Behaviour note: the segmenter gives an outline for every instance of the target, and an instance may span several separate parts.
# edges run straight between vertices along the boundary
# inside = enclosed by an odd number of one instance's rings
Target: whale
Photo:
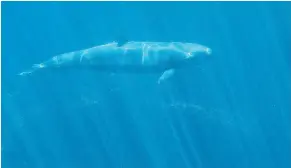
[[[208,56],[213,52],[209,47],[195,43],[173,42],[145,42],[131,41],[123,43],[113,42],[104,44],[85,49],[65,53],[57,55],[41,63],[35,64],[28,70],[19,73],[19,75],[24,76],[46,69],[62,69],[66,68],[89,69],[102,71],[106,71],[114,73],[123,72],[130,72],[139,73],[143,72],[148,73],[160,73],[158,84],[174,75],[177,69],[185,67],[185,65],[195,61],[195,58],[202,56]]]

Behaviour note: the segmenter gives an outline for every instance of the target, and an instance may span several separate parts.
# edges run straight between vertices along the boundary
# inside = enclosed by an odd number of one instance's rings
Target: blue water
[[[291,48],[291,2],[27,2],[2,2],[2,142],[2,168],[80,168],[84,167],[119,168],[287,168],[291,166],[291,138],[290,134],[291,88],[290,62]],[[16,76],[22,71],[55,55],[86,48],[114,41],[169,41],[192,42],[206,45],[212,49],[212,55],[195,66],[180,71],[161,86],[156,83],[160,74],[109,74],[87,70],[69,70],[45,72],[25,77]]]

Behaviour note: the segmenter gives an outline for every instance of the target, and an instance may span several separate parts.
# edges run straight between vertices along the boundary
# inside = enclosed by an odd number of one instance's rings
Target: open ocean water
[[[291,164],[291,115],[291,68],[291,2],[286,2],[2,2],[2,8],[2,84],[2,145],[2,168],[191,168],[289,168]],[[32,65],[48,59],[55,55],[107,43],[113,41],[173,41],[198,43],[210,47],[213,51],[210,57],[201,60],[194,66],[179,71],[162,85],[156,83],[160,74],[111,74],[89,70],[78,70],[48,71],[24,77],[16,75]]]

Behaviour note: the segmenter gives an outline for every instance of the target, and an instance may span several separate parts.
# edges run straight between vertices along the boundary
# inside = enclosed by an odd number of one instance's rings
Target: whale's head
[[[183,46],[184,51],[188,52],[187,53],[187,58],[193,58],[197,56],[207,56],[211,54],[212,52],[212,50],[210,48],[203,45],[192,43],[184,43]]]
[[[183,60],[188,59],[186,60],[191,59],[192,61],[192,58],[208,56],[209,55],[213,52],[212,51],[210,48],[200,44],[194,43],[189,43],[173,42],[172,45],[172,47],[176,49],[173,49],[180,53],[182,53],[182,58]]]

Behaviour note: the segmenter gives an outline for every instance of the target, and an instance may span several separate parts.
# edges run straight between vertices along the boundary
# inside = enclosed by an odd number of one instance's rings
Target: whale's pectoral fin
[[[169,78],[174,74],[175,70],[173,69],[169,69],[164,72],[163,73],[158,80],[158,84],[159,84],[163,81]]]

